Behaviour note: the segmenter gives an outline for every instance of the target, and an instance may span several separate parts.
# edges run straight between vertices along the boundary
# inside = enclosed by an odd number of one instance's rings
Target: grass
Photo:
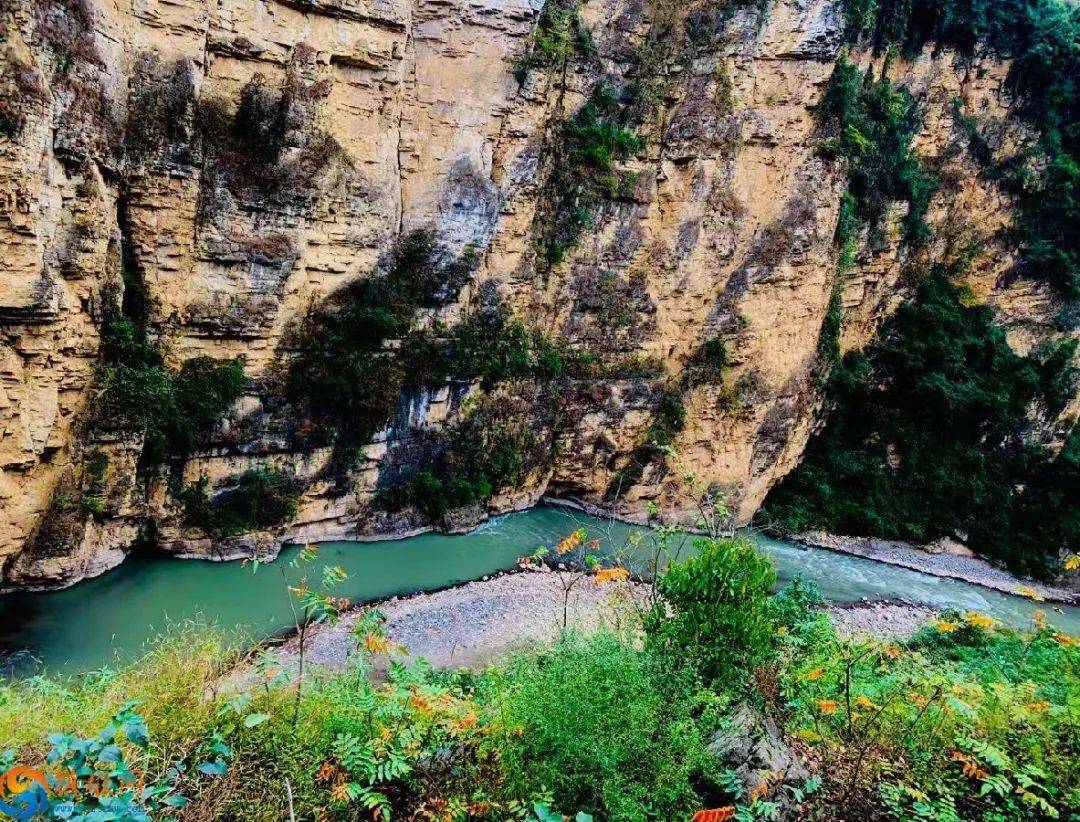
[[[181,747],[205,736],[213,723],[216,707],[211,690],[225,671],[238,659],[241,647],[237,639],[202,623],[179,624],[153,642],[139,659],[114,669],[108,666],[73,679],[42,676],[0,685],[0,747],[38,748],[50,732],[58,730],[85,735],[97,733],[129,701],[136,700],[157,744],[163,749]]]

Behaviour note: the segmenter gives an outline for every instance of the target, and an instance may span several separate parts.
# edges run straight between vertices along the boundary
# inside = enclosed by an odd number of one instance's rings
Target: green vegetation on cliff
[[[922,279],[915,299],[899,309],[867,352],[850,352],[833,374],[827,391],[835,404],[824,431],[811,442],[803,461],[770,495],[760,517],[763,523],[792,532],[823,528],[837,533],[903,539],[923,543],[959,533],[968,535],[972,547],[1021,571],[1043,573],[1054,567],[1059,552],[1080,542],[1080,475],[1075,455],[1077,435],[1059,455],[1029,440],[1029,409],[1035,407],[1044,418],[1056,414],[1075,377],[1062,351],[1052,350],[1045,358],[1017,356],[1009,347],[989,308],[965,305],[963,292],[938,270]]]
[[[455,297],[471,273],[475,262],[471,253],[454,258],[436,242],[431,231],[415,231],[404,236],[393,250],[387,272],[376,272],[336,295],[312,313],[301,336],[290,372],[287,394],[321,430],[322,437],[335,443],[341,464],[352,464],[359,452],[387,422],[395,401],[408,380],[430,367],[423,356],[426,349],[409,336],[418,311],[436,307]],[[386,345],[391,340],[405,340],[397,350]],[[422,356],[410,358],[411,352]]]
[[[106,311],[101,333],[101,391],[97,412],[102,423],[142,434],[144,438],[141,464],[152,468],[171,458],[186,457],[243,393],[246,383],[243,358],[223,362],[202,356],[186,361],[178,372],[169,371],[158,348],[148,341],[145,329],[131,315],[129,297],[125,295],[125,311],[106,295]]]
[[[880,50],[895,44],[911,54],[928,44],[954,48],[966,56],[985,51],[1013,60],[1008,82],[1019,114],[1038,130],[1037,145],[1026,147],[1002,169],[1007,187],[1019,197],[1020,212],[1015,235],[1025,257],[1024,274],[1050,282],[1067,298],[1080,298],[1080,38],[1080,6],[1067,0],[844,0],[849,38],[865,38]]]
[[[849,208],[842,212],[837,231],[837,240],[841,247],[856,236],[859,224],[867,224],[872,231],[881,231],[890,204],[897,201],[907,202],[908,210],[904,223],[905,239],[913,245],[927,240],[929,231],[924,218],[936,182],[910,147],[921,125],[920,115],[909,92],[892,84],[884,72],[876,80],[872,68],[863,73],[842,56],[837,63],[818,109],[818,116],[830,138],[824,141],[821,150],[826,155],[843,157],[847,163]]]
[[[562,124],[552,149],[554,165],[547,187],[554,197],[554,203],[540,240],[544,263],[550,266],[561,262],[568,251],[576,246],[583,232],[593,225],[594,214],[601,204],[626,193],[635,183],[634,176],[615,169],[615,162],[626,160],[638,152],[642,146],[639,136],[618,122],[624,106],[616,89],[602,82],[594,89],[590,98],[580,110]]]
[[[184,508],[183,521],[185,526],[198,528],[205,533],[217,538],[228,538],[250,531],[277,527],[287,523],[297,514],[297,498],[301,486],[293,475],[279,471],[264,469],[252,469],[242,474],[211,498],[208,493],[208,482],[205,478],[183,489],[179,496]]]

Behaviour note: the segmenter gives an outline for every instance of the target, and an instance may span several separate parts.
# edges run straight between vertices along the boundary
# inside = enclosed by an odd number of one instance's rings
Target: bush
[[[685,425],[685,408],[680,390],[670,387],[662,392],[652,418],[631,454],[628,464],[614,474],[605,493],[606,498],[613,499],[640,482],[649,467],[665,461],[676,438]]]
[[[881,641],[850,641],[839,638],[826,619],[813,620],[813,641],[786,642],[780,687],[790,713],[787,726],[815,748],[824,761],[825,801],[839,818],[954,819],[1019,820],[1066,818],[1080,806],[1080,794],[1075,790],[1077,766],[1072,749],[1080,727],[1075,710],[1066,707],[1075,697],[1078,654],[1074,641],[1041,624],[1032,636],[1000,628],[993,619],[976,613],[946,614],[921,629],[907,646]]]
[[[773,626],[769,597],[777,576],[770,560],[758,553],[754,543],[743,536],[732,539],[695,539],[696,555],[682,562],[671,565],[657,583],[661,600],[646,617],[647,646],[661,658],[673,660],[690,667],[702,681],[720,689],[739,687],[753,668],[771,655]]]
[[[1039,132],[1039,143],[1035,152],[1025,151],[998,170],[1020,199],[1017,237],[1024,251],[1026,273],[1050,283],[1066,297],[1080,297],[1080,199],[1076,193],[1080,188],[1080,125],[1077,121],[1080,68],[1080,49],[1075,48],[1080,27],[1080,7],[1064,0],[844,0],[849,39],[866,37],[879,49],[895,44],[912,54],[931,42],[956,49],[966,56],[984,48],[1012,61],[1009,84],[1017,112]]]
[[[412,474],[380,490],[376,502],[385,510],[398,511],[411,506],[423,512],[431,522],[442,524],[450,511],[478,503],[485,503],[498,491],[519,481],[536,457],[537,439],[522,411],[512,401],[489,400],[477,406],[461,420],[438,435],[434,453]]]
[[[287,523],[295,517],[298,507],[299,482],[290,474],[266,469],[252,469],[239,476],[229,487],[219,492],[211,499],[208,495],[208,481],[204,478],[197,483],[184,489],[180,496],[184,509],[184,525],[199,529],[212,536],[226,538],[250,531],[274,528]]]
[[[417,311],[456,298],[458,292],[471,273],[476,262],[470,251],[456,259],[438,245],[431,231],[419,230],[403,236],[394,249],[386,275],[376,273],[348,288],[311,315],[290,372],[287,395],[300,401],[308,415],[323,426],[324,432],[339,448],[339,461],[349,465],[378,429],[384,426],[407,377],[406,363],[384,344],[389,340],[407,336]],[[415,340],[405,351],[416,351]]]
[[[595,49],[589,29],[581,22],[577,0],[553,0],[544,4],[533,35],[531,45],[527,53],[515,62],[514,69],[515,76],[519,83],[524,83],[532,69],[561,66],[575,56],[588,57],[595,55]]]
[[[166,369],[161,353],[146,337],[148,306],[145,289],[140,279],[129,268],[122,301],[118,304],[115,295],[106,291],[102,296],[105,306],[100,348],[102,362],[99,373],[100,391],[98,417],[112,426],[143,434],[144,442],[140,463],[143,467],[154,468],[170,457],[185,458],[241,396],[246,387],[243,357],[224,362],[202,357],[186,361],[177,375]]]
[[[719,793],[720,767],[707,751],[706,734],[710,731],[708,703],[696,704],[692,687],[671,673],[670,667],[604,633],[586,639],[567,633],[549,651],[515,656],[503,670],[493,672],[485,686],[492,691],[488,720],[499,730],[488,744],[498,753],[511,795],[526,796],[550,789],[557,807],[585,811],[602,820],[686,819],[703,806],[702,794]]]
[[[441,361],[433,369],[439,383],[447,376],[470,380],[479,379],[484,388],[489,388],[505,380],[536,379],[542,381],[552,380],[564,374],[573,355],[535,329],[530,329],[521,321],[512,319],[501,302],[483,308],[454,327],[450,333],[449,344],[441,350]]]

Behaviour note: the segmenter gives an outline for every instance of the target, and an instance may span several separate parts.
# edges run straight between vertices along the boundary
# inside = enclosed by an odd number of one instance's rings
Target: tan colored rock
[[[534,70],[520,86],[512,71],[538,15],[537,0],[141,0],[133,5],[17,1],[3,12],[6,62],[19,66],[25,124],[17,140],[0,141],[0,573],[7,585],[64,585],[114,566],[146,517],[158,523],[162,546],[180,556],[273,555],[284,539],[369,537],[424,528],[415,516],[376,513],[370,504],[382,471],[414,428],[432,430],[454,420],[474,391],[451,386],[418,397],[370,445],[342,488],[326,477],[330,450],[298,451],[270,424],[274,411],[259,387],[276,379],[292,333],[311,306],[374,270],[397,236],[428,225],[455,250],[472,243],[481,251],[477,281],[438,316],[449,324],[475,306],[485,282],[492,283],[516,314],[538,328],[614,360],[633,357],[660,363],[661,378],[619,376],[571,388],[554,462],[460,519],[461,528],[492,512],[529,506],[547,492],[602,506],[651,421],[659,391],[678,382],[688,360],[706,339],[722,338],[733,362],[718,385],[696,385],[684,395],[688,418],[667,467],[655,466],[616,496],[619,514],[640,519],[649,501],[670,508],[684,503],[683,472],[727,492],[740,520],[749,520],[773,484],[796,465],[818,419],[818,340],[837,272],[833,235],[844,173],[818,156],[814,110],[842,42],[837,0],[775,0],[764,13],[740,10],[710,58],[664,66],[659,117],[643,126],[646,148],[626,165],[637,177],[632,191],[603,208],[575,251],[550,272],[536,264],[535,222],[548,194],[540,187],[551,130],[582,102],[600,72],[625,77],[630,53],[647,39],[641,0],[588,0],[581,8],[599,49],[597,64],[560,73]],[[296,522],[277,533],[246,535],[221,546],[185,528],[165,480],[137,477],[138,443],[87,425],[94,396],[103,288],[119,288],[124,265],[135,266],[150,291],[152,332],[174,368],[193,356],[244,357],[253,388],[216,431],[213,443],[184,464],[179,479],[219,488],[254,466],[287,467],[307,483]],[[973,292],[996,308],[1018,350],[1029,351],[1052,335],[1053,295],[1009,276],[1011,258],[1004,240],[1013,204],[977,176],[962,150],[953,100],[1002,126],[1003,147],[1029,138],[1007,122],[1006,65],[984,59],[964,68],[947,51],[896,64],[890,72],[922,98],[927,120],[917,148],[947,179],[928,215],[941,239],[921,255],[948,261],[972,238],[983,243],[968,275]],[[240,196],[221,183],[204,150],[192,142],[192,118],[206,116],[193,100],[174,124],[188,136],[139,155],[131,149],[140,89],[169,86],[230,108],[256,74],[270,91],[291,93],[289,143],[281,162],[299,175],[286,191]],[[909,258],[893,231],[885,248],[864,249],[843,283],[843,349],[864,345],[903,298]],[[65,492],[105,500],[99,519],[80,513],[59,541],[42,545],[43,524]],[[338,147],[302,176],[307,149],[322,136]],[[608,292],[627,310],[617,329],[600,309]],[[87,462],[96,451],[109,456],[105,477],[90,477]],[[58,48],[71,57],[65,73],[56,70]]]

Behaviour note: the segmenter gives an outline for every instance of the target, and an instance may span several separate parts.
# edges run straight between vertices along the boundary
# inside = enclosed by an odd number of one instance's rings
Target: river
[[[263,637],[290,624],[289,603],[281,570],[294,581],[301,574],[287,565],[300,549],[287,548],[277,562],[254,569],[250,566],[134,555],[116,570],[62,591],[0,595],[0,669],[10,675],[23,675],[44,669],[56,673],[73,673],[120,664],[137,656],[146,641],[175,623],[195,619],[229,629],[237,628],[252,638]],[[557,508],[543,507],[491,520],[470,534],[459,536],[428,534],[390,542],[322,542],[315,565],[305,572],[314,577],[323,564],[341,565],[351,575],[334,593],[361,602],[448,586],[512,567],[517,557],[553,543],[579,526],[606,544],[621,544],[632,527]],[[984,612],[1017,627],[1029,627],[1035,609],[1047,609],[1051,623],[1069,633],[1080,633],[1080,608],[1063,606],[1060,610],[970,584],[752,534],[762,549],[773,557],[782,583],[798,574],[817,583],[824,598],[834,601],[901,598],[914,603]]]

